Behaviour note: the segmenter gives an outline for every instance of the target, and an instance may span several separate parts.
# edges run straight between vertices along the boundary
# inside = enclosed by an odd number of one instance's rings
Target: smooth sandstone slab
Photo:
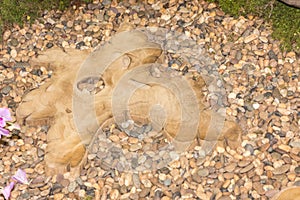
[[[271,199],[273,200],[300,200],[300,187],[294,186],[292,187],[291,187],[284,189],[277,194]]]
[[[118,34],[108,43],[93,53],[71,49],[64,52],[59,49],[50,49],[36,59],[32,61],[31,65],[38,65],[44,63],[49,63],[55,73],[51,79],[39,88],[32,91],[24,97],[17,111],[17,118],[28,124],[34,125],[45,123],[51,125],[47,135],[48,146],[45,158],[48,173],[52,174],[60,172],[71,171],[78,174],[88,147],[100,126],[113,118],[117,119],[121,107],[116,106],[112,109],[112,105],[125,104],[120,100],[128,99],[128,108],[132,119],[138,123],[157,122],[157,128],[163,130],[167,137],[173,139],[175,145],[187,148],[196,137],[207,140],[225,140],[230,144],[235,144],[239,139],[241,131],[235,122],[221,120],[225,118],[206,108],[201,101],[202,97],[201,88],[206,83],[200,78],[195,81],[190,73],[183,77],[177,77],[176,84],[170,84],[163,78],[159,79],[161,84],[155,84],[158,80],[149,73],[160,59],[162,51],[159,44],[149,42],[146,36],[138,31],[126,31]],[[105,88],[95,94],[88,92],[79,85],[89,86],[90,82],[100,78],[104,81]],[[153,117],[149,115],[153,106],[158,104],[163,107],[166,116],[160,115],[158,109]],[[127,93],[125,85],[130,80],[139,85],[138,89]],[[194,94],[182,91],[183,87],[192,88]],[[193,131],[182,132],[193,126],[197,127]],[[223,128],[218,131],[215,127]]]

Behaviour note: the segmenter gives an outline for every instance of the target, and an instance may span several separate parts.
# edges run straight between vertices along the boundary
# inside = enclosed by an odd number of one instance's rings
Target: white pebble
[[[261,106],[257,103],[254,103],[253,106],[254,109],[257,109]]]
[[[235,99],[236,98],[236,94],[234,93],[230,93],[228,96],[228,98],[233,99]]]

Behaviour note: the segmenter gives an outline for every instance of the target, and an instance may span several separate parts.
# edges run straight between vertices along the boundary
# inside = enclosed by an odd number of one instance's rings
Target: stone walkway
[[[73,181],[68,173],[50,177],[44,176],[45,166],[43,162],[46,145],[47,126],[37,127],[22,126],[21,132],[14,131],[12,137],[0,139],[0,188],[7,185],[10,178],[18,168],[24,169],[32,183],[28,185],[17,185],[12,193],[12,199],[110,199],[245,199],[269,199],[280,190],[293,185],[300,185],[300,140],[299,136],[300,116],[300,60],[294,52],[280,52],[279,43],[271,37],[272,30],[269,25],[262,20],[251,16],[235,19],[224,14],[216,5],[201,1],[192,1],[188,3],[181,1],[157,1],[150,0],[146,3],[137,3],[133,0],[129,0],[116,3],[106,0],[100,2],[95,0],[93,4],[71,9],[65,12],[46,11],[40,19],[30,26],[26,25],[22,28],[16,26],[9,30],[5,31],[0,53],[0,107],[10,107],[13,114],[23,95],[47,81],[53,72],[48,66],[29,66],[27,62],[47,49],[57,46],[61,48],[93,49],[109,40],[122,22],[131,22],[135,27],[157,26],[183,32],[194,39],[208,51],[210,57],[219,63],[218,70],[225,83],[228,102],[227,115],[232,119],[238,121],[244,131],[242,138],[242,145],[236,149],[218,147],[211,155],[203,158],[199,155],[199,146],[162,169],[156,171],[134,174],[109,170],[92,162],[93,156],[89,157],[91,161],[86,166],[79,178]]]

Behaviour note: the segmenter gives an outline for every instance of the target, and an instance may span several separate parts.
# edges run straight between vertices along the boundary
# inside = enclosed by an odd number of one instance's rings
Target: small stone
[[[278,146],[278,149],[282,150],[286,152],[290,152],[291,148],[289,145],[281,144]]]
[[[133,152],[138,150],[142,148],[141,144],[133,144],[131,145],[129,150]]]
[[[255,110],[259,108],[260,106],[260,104],[256,103],[255,103],[252,105]]]
[[[43,157],[44,155],[45,154],[43,149],[39,148],[37,150],[38,157]]]
[[[278,110],[280,114],[281,112],[281,114],[286,116],[290,114],[291,112],[288,110],[284,108],[279,108],[281,107],[277,108],[277,112]]]
[[[86,191],[82,189],[81,190],[80,189],[78,193],[79,197],[84,198],[86,195]]]
[[[246,43],[246,44],[258,38],[258,35],[256,34],[252,34],[244,38],[244,43]]]
[[[49,41],[46,45],[47,48],[49,49],[54,46],[54,44],[50,42]]]
[[[245,167],[240,170],[240,173],[245,173],[251,170],[254,166],[253,164],[249,164],[249,165]]]
[[[120,197],[120,193],[117,189],[113,189],[110,193],[110,199],[115,200],[119,199]]]
[[[228,98],[231,99],[229,98],[234,99],[236,98],[236,94],[234,93],[229,93]]]
[[[11,46],[16,47],[20,44],[19,43],[17,39],[13,38],[12,38],[10,42],[9,42]]]
[[[290,168],[290,165],[283,165],[283,166],[276,168],[273,170],[273,174],[278,175],[286,173]]]
[[[165,187],[166,186],[170,186],[172,181],[170,180],[172,179],[166,179],[164,182]]]
[[[250,144],[246,144],[244,148],[245,148],[245,150],[250,152],[251,154],[251,156],[254,152],[254,147]]]
[[[142,184],[147,188],[150,188],[152,185],[151,181],[147,179],[141,179]]]
[[[226,150],[222,147],[218,146],[217,147],[216,149],[218,153],[224,153],[225,151]]]
[[[300,174],[300,166],[299,166],[294,169],[294,170],[296,174]]]
[[[280,191],[275,189],[269,189],[271,190],[267,190],[265,194],[267,196],[265,197],[271,198],[276,195],[276,194]]]
[[[143,188],[143,190],[139,193],[139,197],[142,198],[144,198],[149,195],[150,191],[150,188]]]
[[[88,157],[89,160],[94,160],[92,159],[96,158],[97,154],[89,154]]]
[[[162,15],[161,18],[162,19],[166,21],[167,21],[172,17],[169,15]]]
[[[10,30],[6,30],[3,35],[3,41],[4,41],[8,40],[11,34],[11,31]]]
[[[109,138],[112,142],[119,142],[120,138],[118,136],[114,135],[110,135]]]
[[[8,95],[9,93],[12,89],[12,87],[10,86],[6,86],[2,88],[0,92],[2,93],[0,94]]]
[[[40,194],[41,194],[41,196],[45,197],[49,195],[50,191],[50,189],[45,189],[47,190],[43,190]]]
[[[271,61],[271,59],[278,60],[278,58],[274,51],[271,49],[268,53],[268,55],[270,59]]]
[[[16,58],[18,53],[17,52],[14,48],[13,50],[11,50],[10,54],[12,58]]]
[[[62,200],[64,198],[64,194],[62,193],[56,193],[58,194],[54,194],[54,200]]]
[[[140,164],[140,165],[144,163],[147,159],[147,157],[143,155],[139,156],[138,160],[138,164]]]
[[[179,156],[177,152],[173,151],[172,151],[169,153],[172,160],[178,160],[179,158]]]
[[[74,192],[77,186],[77,185],[76,181],[72,181],[72,183],[71,181],[68,187],[68,191],[70,192]]]
[[[237,165],[237,163],[231,163],[224,168],[225,170],[225,171],[229,172],[233,172]]]
[[[206,168],[202,168],[204,169],[199,169],[197,172],[198,175],[202,177],[205,177],[209,175],[209,170]]]
[[[268,41],[267,37],[261,36],[259,38],[263,43],[267,43]]]
[[[247,166],[252,162],[248,160],[243,160],[239,162],[238,163],[239,168],[240,167],[245,167]]]

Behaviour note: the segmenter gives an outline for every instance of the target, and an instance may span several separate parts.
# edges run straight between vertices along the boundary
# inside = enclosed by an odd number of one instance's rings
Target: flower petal
[[[3,189],[2,193],[4,196],[6,200],[8,200],[10,196],[12,189],[14,188],[15,182],[10,182],[10,184]]]
[[[0,128],[0,139],[2,134],[4,136],[9,136],[9,133],[11,133],[7,130],[1,127]]]
[[[0,117],[2,117],[6,120],[4,121],[11,121],[12,120],[11,115],[11,114],[8,108],[0,108]]]
[[[28,180],[26,176],[26,172],[20,169],[18,169],[16,173],[12,178],[17,181],[23,184],[29,184]]]
[[[5,127],[6,126],[6,122],[4,118],[2,117],[0,117],[0,127]]]

